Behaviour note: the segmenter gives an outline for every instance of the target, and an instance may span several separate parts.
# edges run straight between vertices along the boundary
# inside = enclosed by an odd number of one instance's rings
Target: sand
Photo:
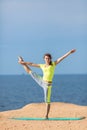
[[[51,109],[49,115],[49,117],[85,117],[85,118],[81,120],[71,121],[50,121],[46,120],[40,121],[32,121],[16,120],[11,119],[9,118],[18,117],[43,117],[45,116],[46,108],[46,104],[44,103],[39,103],[29,104],[20,109],[7,111],[1,112],[0,113],[0,130],[87,130],[87,106],[81,106],[73,104],[64,103],[60,103],[54,102],[52,103],[51,104]]]

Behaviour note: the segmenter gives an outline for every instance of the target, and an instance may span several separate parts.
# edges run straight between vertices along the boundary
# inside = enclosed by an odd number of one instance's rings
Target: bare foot
[[[23,64],[24,62],[23,58],[20,56],[18,58],[18,63]]]
[[[46,114],[45,118],[48,119],[48,116]]]
[[[21,61],[23,61],[23,58],[20,56],[18,56],[18,60]]]

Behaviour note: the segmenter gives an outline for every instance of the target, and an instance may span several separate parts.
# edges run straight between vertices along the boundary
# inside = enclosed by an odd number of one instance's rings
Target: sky
[[[55,72],[57,74],[87,74],[87,0],[1,0],[0,3],[0,75],[9,74],[26,74],[26,73],[20,64],[18,64],[18,56],[22,56],[23,57],[25,61],[29,61],[37,64],[44,63],[43,56],[46,53],[51,53],[52,57],[53,57],[53,61],[64,55],[66,53],[72,49],[76,48],[76,52],[69,56],[65,59],[59,64],[57,66]],[[42,73],[40,69],[32,67],[31,69],[36,72],[38,73]]]

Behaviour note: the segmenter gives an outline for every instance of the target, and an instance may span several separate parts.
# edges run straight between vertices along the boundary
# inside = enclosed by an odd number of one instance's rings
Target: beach
[[[34,120],[15,120],[11,118],[26,117],[30,117],[43,118],[45,117],[46,109],[46,104],[44,103],[37,103],[29,104],[20,109],[12,110],[8,111],[0,112],[0,130],[87,130],[87,106],[83,106],[72,104],[60,102],[52,102],[51,105],[51,107],[49,115],[50,118],[57,117],[85,117],[84,119],[80,120],[62,120],[58,121],[54,120],[38,120],[40,121]]]

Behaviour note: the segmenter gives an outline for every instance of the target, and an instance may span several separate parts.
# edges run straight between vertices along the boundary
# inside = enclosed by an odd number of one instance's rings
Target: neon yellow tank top
[[[42,69],[43,73],[43,80],[46,81],[52,81],[54,75],[55,67],[56,66],[54,61],[53,63],[52,61],[52,65],[50,65],[47,67],[45,67],[45,64],[39,64],[41,69]]]

